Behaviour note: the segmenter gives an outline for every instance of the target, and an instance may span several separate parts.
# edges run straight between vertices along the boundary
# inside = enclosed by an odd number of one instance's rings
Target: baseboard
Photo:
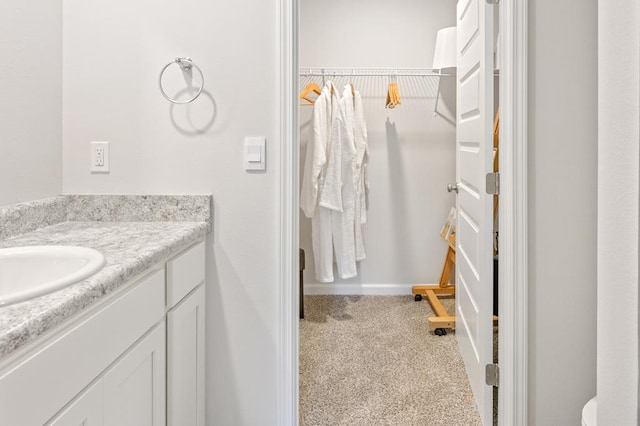
[[[378,295],[382,296],[405,295],[412,295],[411,289],[414,284],[371,284],[363,283],[359,284],[345,283],[304,283],[304,295]]]

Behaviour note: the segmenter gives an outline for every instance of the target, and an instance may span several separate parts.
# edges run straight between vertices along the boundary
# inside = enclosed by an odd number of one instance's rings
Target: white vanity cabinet
[[[117,294],[82,313],[61,329],[34,342],[31,348],[0,364],[0,425],[119,426],[204,425],[204,243],[200,242],[176,257],[146,273],[144,277],[122,287]]]

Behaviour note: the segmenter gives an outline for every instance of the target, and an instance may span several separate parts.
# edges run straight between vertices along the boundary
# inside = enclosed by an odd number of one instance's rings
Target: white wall
[[[455,196],[446,191],[447,184],[455,182],[455,126],[443,119],[432,117],[438,81],[435,77],[398,78],[402,105],[394,109],[384,109],[388,81],[387,77],[334,78],[339,89],[351,81],[363,97],[370,147],[370,201],[368,221],[364,231],[367,259],[360,263],[358,278],[342,280],[335,274],[337,283],[352,284],[348,291],[360,291],[369,284],[392,284],[384,290],[391,291],[400,284],[434,283],[438,281],[447,247],[438,234],[451,206],[455,206]],[[369,0],[365,2],[346,2],[338,0],[305,0],[301,2],[300,31],[300,67],[384,68],[431,68],[437,29],[455,25],[455,2],[435,0],[405,0],[391,3],[383,0]],[[311,222],[301,214],[301,245],[307,254],[306,283],[316,282],[311,245]],[[455,78],[443,78],[443,97],[439,108],[451,118],[455,117]],[[301,169],[303,165],[307,143],[310,138],[312,108],[301,107]],[[323,285],[321,291],[335,291],[336,285]],[[312,79],[302,76],[301,89]],[[312,80],[322,85],[322,77]]]
[[[639,164],[640,68],[640,8],[636,0],[614,2],[600,1],[598,25],[599,107],[598,235],[598,334],[597,367],[598,425],[638,425],[638,398],[638,381],[638,306],[638,239]]]
[[[36,0],[27,2],[13,1],[0,1],[0,55],[3,59],[0,74],[0,166],[0,206],[58,195],[61,190],[61,131],[62,61],[61,57],[62,39],[62,0]]]
[[[65,193],[213,193],[215,218],[213,238],[208,241],[207,298],[207,425],[272,425],[276,420],[278,293],[278,210],[277,71],[277,1],[221,1],[83,0],[64,0],[64,165],[63,188]],[[173,106],[158,91],[158,74],[163,66],[177,56],[190,56],[204,71],[207,91],[192,106]],[[249,174],[243,170],[243,138],[247,135],[265,135],[268,140],[266,173]],[[92,139],[111,141],[111,173],[105,176],[89,174],[89,143]],[[178,91],[177,81],[168,80],[168,91]]]
[[[529,186],[529,266],[529,426],[580,425],[581,408],[596,392],[596,262],[597,112],[597,0],[574,0],[561,2],[550,0],[529,0],[529,65],[528,69],[529,121],[528,148]]]

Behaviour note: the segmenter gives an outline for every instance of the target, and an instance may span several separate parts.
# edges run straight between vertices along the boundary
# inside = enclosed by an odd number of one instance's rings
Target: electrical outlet
[[[105,173],[109,172],[109,141],[91,141],[91,171],[94,172]]]
[[[104,167],[104,147],[100,146],[99,146],[95,148],[95,164],[93,164],[97,167]]]

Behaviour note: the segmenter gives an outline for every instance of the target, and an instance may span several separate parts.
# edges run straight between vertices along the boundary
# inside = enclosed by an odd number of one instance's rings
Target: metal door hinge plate
[[[500,173],[486,173],[486,190],[487,194],[494,195],[499,195],[500,191]]]
[[[486,384],[490,386],[497,387],[499,387],[499,366],[496,364],[487,364],[486,367]]]

